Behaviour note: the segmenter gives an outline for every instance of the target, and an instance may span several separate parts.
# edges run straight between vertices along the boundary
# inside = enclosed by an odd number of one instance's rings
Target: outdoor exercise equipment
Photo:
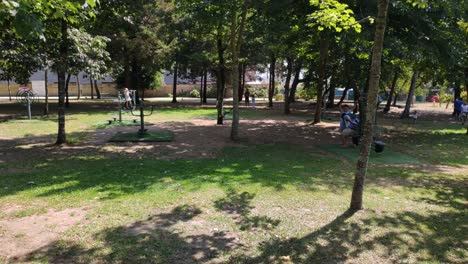
[[[31,114],[31,105],[36,102],[38,102],[39,99],[35,93],[28,87],[20,87],[17,93],[16,94],[16,100],[27,107],[29,121],[32,117]]]
[[[118,95],[117,101],[116,99],[115,102],[117,102],[118,108],[118,121],[118,122],[122,123],[122,112],[125,110],[135,110],[136,108],[136,90],[129,90],[132,101],[132,104],[131,109],[124,109],[125,101],[125,99],[123,95],[119,90]],[[108,120],[110,126],[114,120],[114,122],[117,121],[117,118],[114,117],[113,120]],[[134,119],[133,122],[136,123],[136,119]]]
[[[131,109],[131,112],[133,116],[139,116],[140,118],[140,128],[138,131],[138,135],[140,136],[144,136],[147,131],[147,129],[145,129],[145,125],[144,118],[146,116],[150,116],[153,114],[154,106],[151,106],[151,110],[149,114],[145,114],[144,111],[145,109],[143,100],[140,100],[139,107],[139,114],[134,114],[133,109]]]

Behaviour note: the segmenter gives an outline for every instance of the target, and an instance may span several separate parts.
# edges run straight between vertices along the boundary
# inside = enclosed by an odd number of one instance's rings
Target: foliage
[[[200,94],[199,90],[195,89],[194,89],[190,92],[190,96],[196,98],[200,98]]]

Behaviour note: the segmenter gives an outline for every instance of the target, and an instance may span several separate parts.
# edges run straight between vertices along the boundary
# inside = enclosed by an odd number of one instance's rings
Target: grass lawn
[[[33,148],[16,156],[17,162],[5,164],[8,155],[21,150],[10,142],[0,142],[9,149],[0,151],[0,232],[10,244],[10,251],[0,250],[0,261],[50,263],[331,263],[349,262],[362,263],[426,262],[430,263],[465,262],[467,257],[468,141],[459,126],[421,122],[413,126],[389,119],[383,121],[382,128],[387,146],[385,158],[373,157],[376,162],[371,162],[365,189],[365,210],[353,214],[347,213],[353,181],[355,149],[346,150],[345,155],[330,144],[304,145],[278,143],[260,144],[244,143],[226,146],[213,157],[167,159],[157,158],[148,155],[110,154],[100,151],[80,151],[80,139],[74,147],[74,152],[59,148]],[[57,124],[52,120],[16,120],[0,123],[0,137],[26,141],[28,134],[53,137]],[[199,109],[181,108],[161,110],[147,120],[152,123],[185,122],[195,119],[211,119],[215,113],[214,109]],[[92,114],[76,113],[69,116],[68,131],[88,133],[109,129],[95,126],[108,119],[109,112]],[[244,110],[244,123],[262,117],[279,119],[287,117],[269,112]],[[14,223],[37,223],[29,228],[10,229]],[[54,232],[55,237],[43,237],[42,229]],[[309,115],[288,117],[306,122]],[[70,225],[66,230],[56,231],[62,225]],[[54,216],[69,222],[54,222]],[[49,219],[41,225],[43,215]]]

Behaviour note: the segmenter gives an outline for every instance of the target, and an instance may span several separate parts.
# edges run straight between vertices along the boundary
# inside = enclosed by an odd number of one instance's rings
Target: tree
[[[337,1],[324,1],[312,0],[311,4],[317,7],[318,9],[310,15],[310,26],[320,31],[320,57],[318,70],[319,74],[317,84],[317,104],[315,109],[314,124],[321,122],[321,115],[323,100],[323,95],[325,79],[325,69],[328,56],[329,38],[332,31],[340,32],[352,29],[358,32],[361,32],[361,24],[353,17],[353,10],[349,9],[347,4],[343,4]]]
[[[364,131],[356,170],[351,202],[350,209],[354,211],[362,209],[364,183],[367,172],[368,163],[370,151],[373,139],[373,122],[375,113],[377,96],[379,85],[381,70],[381,64],[383,47],[385,34],[386,21],[388,12],[389,0],[378,0],[378,12],[376,20],[376,26],[374,38],[374,45],[372,53],[371,67],[369,73],[369,87],[367,97],[368,104],[367,102],[366,112],[367,118],[362,126]]]
[[[239,58],[242,44],[248,9],[248,0],[243,0],[241,4],[241,12],[237,11],[238,7],[234,4],[231,16],[232,16],[231,27],[231,37],[230,44],[232,59],[232,72],[231,83],[233,90],[233,117],[231,133],[231,140],[238,140],[239,114],[239,91],[238,87],[236,87],[239,81]],[[240,12],[240,22],[238,15]]]

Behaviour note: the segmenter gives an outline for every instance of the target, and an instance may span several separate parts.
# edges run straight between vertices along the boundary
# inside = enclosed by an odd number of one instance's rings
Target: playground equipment
[[[132,115],[135,116],[139,116],[140,118],[140,129],[138,130],[138,134],[140,137],[144,136],[147,131],[147,129],[145,129],[145,125],[144,118],[146,116],[151,116],[153,113],[154,108],[155,107],[151,106],[151,110],[149,114],[144,114],[144,103],[141,99],[139,106],[139,114],[134,114],[133,110],[131,110]]]
[[[125,99],[123,95],[119,90],[118,94],[118,98],[114,101],[116,102],[118,106],[118,122],[121,123],[122,123],[123,119],[122,118],[123,111],[128,111],[135,110],[136,108],[136,90],[130,90],[130,95],[132,100],[132,104],[131,109],[124,109]],[[113,117],[115,118],[108,120],[109,124],[109,126],[113,122],[117,121],[117,118]],[[133,119],[133,122],[136,123],[136,119]]]
[[[20,87],[16,94],[16,98],[17,102],[18,102],[26,106],[27,106],[28,115],[28,119],[31,120],[32,116],[31,115],[31,105],[34,103],[38,102],[39,99],[35,93],[28,87]]]
[[[154,106],[151,106],[150,109],[146,107],[143,100],[139,100],[138,106],[139,112],[135,112],[136,105],[130,109],[131,114],[136,117],[139,116],[140,120],[140,129],[136,132],[118,132],[108,141],[113,142],[168,142],[173,141],[174,135],[173,131],[165,130],[148,131],[145,127],[145,117],[152,115],[154,110]],[[136,119],[134,119],[134,123],[136,123]]]

